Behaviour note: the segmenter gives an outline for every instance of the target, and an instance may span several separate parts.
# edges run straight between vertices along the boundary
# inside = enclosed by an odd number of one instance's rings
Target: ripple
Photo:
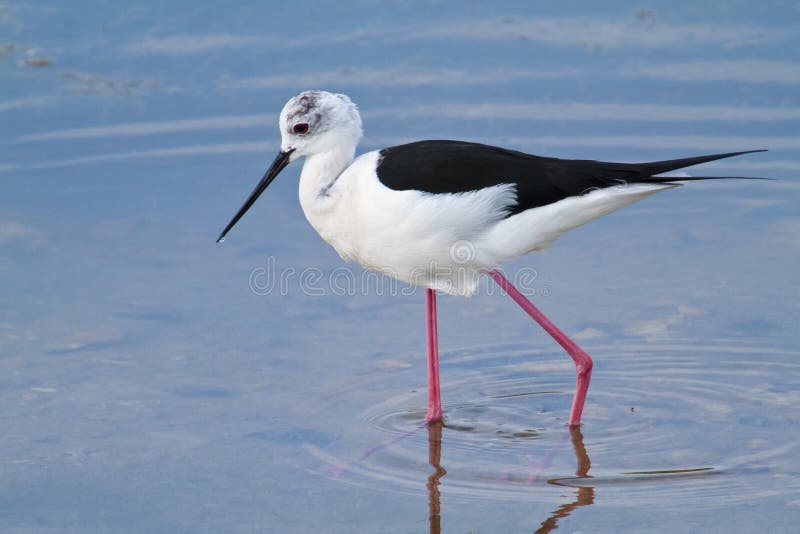
[[[566,355],[557,350],[535,350],[516,344],[475,347],[441,354],[445,419],[440,444],[422,422],[425,413],[426,391],[418,390],[393,396],[363,412],[364,424],[378,444],[359,454],[306,447],[323,464],[318,471],[347,483],[406,491],[420,491],[434,467],[446,470],[440,481],[442,494],[489,499],[539,501],[552,499],[552,485],[601,488],[606,498],[630,504],[682,503],[687,495],[710,506],[752,501],[759,497],[798,490],[776,481],[785,469],[793,470],[799,447],[784,429],[797,427],[800,393],[793,386],[800,377],[799,353],[774,347],[745,346],[740,339],[700,343],[693,341],[662,343],[593,345],[586,348],[596,359],[581,430],[571,434],[566,428],[574,383],[574,368]],[[405,369],[384,378],[377,374],[375,386],[390,393],[402,380],[417,383],[419,369]],[[440,464],[431,460],[440,448]]]

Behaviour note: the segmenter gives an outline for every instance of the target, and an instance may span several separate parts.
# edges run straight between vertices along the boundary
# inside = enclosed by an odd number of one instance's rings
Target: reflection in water
[[[559,519],[569,516],[573,510],[581,506],[590,505],[594,503],[594,487],[590,486],[578,486],[576,489],[576,496],[575,500],[564,504],[554,511],[548,519],[544,521],[541,525],[535,532],[539,534],[550,532],[558,527],[557,523]],[[588,472],[591,466],[590,460],[583,443],[583,436],[579,427],[570,428],[571,440],[576,458],[577,464],[576,476],[582,478],[590,478]],[[563,479],[550,479],[548,483],[561,486],[569,486]]]
[[[591,437],[592,468],[579,431],[568,432],[557,408],[565,401],[558,385],[567,381],[569,371],[540,377],[532,388],[529,362],[535,355],[538,367],[558,364],[561,355],[553,351],[531,352],[516,345],[494,345],[447,354],[451,371],[472,387],[457,388],[465,393],[446,409],[448,418],[444,428],[424,425],[424,392],[409,391],[369,406],[361,417],[368,423],[353,436],[367,448],[356,453],[349,439],[323,447],[311,439],[302,447],[322,463],[320,473],[354,487],[387,490],[429,501],[425,508],[432,532],[452,530],[457,523],[472,527],[460,510],[465,502],[491,508],[492,503],[519,503],[526,510],[529,532],[583,524],[586,519],[604,520],[606,513],[595,493],[603,494],[603,503],[623,505],[643,510],[652,505],[680,507],[690,501],[694,510],[712,510],[779,497],[793,503],[796,486],[776,484],[775,474],[784,473],[798,453],[799,443],[774,433],[774,429],[792,423],[787,408],[797,396],[789,385],[800,369],[796,351],[750,347],[719,342],[700,346],[672,341],[668,344],[608,345],[605,352],[616,355],[603,375],[607,388],[594,394],[590,406],[598,432]],[[382,375],[373,379],[378,388],[405,377]],[[483,517],[505,531],[503,518]],[[591,515],[575,508],[592,504]],[[709,366],[707,362],[725,360],[726,366]],[[702,426],[691,420],[702,416]],[[761,362],[754,371],[751,361]]]
[[[427,486],[429,494],[429,516],[430,532],[433,534],[441,533],[440,495],[439,488],[439,479],[447,473],[440,465],[441,458],[442,422],[437,422],[428,426],[429,448],[429,464],[435,468],[434,472],[428,477]]]
[[[439,488],[440,479],[448,473],[441,465],[442,437],[443,424],[439,422],[428,426],[429,464],[434,468],[434,472],[428,476],[426,486],[428,490],[429,504],[429,526],[431,534],[439,534],[441,530],[441,496]],[[594,487],[581,485],[576,487],[576,497],[573,501],[564,504],[555,510],[541,525],[535,532],[538,534],[550,532],[558,527],[558,520],[569,516],[577,507],[594,504]],[[591,464],[590,460],[583,442],[583,437],[580,427],[574,427],[569,430],[569,435],[572,443],[577,464],[576,474],[577,478],[591,478],[588,474]],[[575,479],[571,477],[547,480],[549,484],[561,486],[571,486]]]

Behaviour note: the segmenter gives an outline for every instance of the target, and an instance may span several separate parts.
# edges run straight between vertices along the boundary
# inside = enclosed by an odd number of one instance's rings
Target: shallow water
[[[320,473],[362,487],[389,487],[412,493],[419,490],[421,480],[430,475],[430,459],[422,454],[427,443],[430,450],[441,447],[440,460],[434,465],[447,471],[438,478],[440,494],[452,497],[527,503],[551,502],[553,495],[552,485],[592,489],[605,498],[632,506],[684,509],[689,494],[695,509],[717,510],[778,497],[791,500],[798,490],[797,467],[792,465],[799,445],[788,441],[774,429],[795,427],[793,407],[799,394],[791,388],[800,376],[798,352],[743,345],[737,340],[700,343],[672,340],[668,343],[592,345],[592,351],[604,360],[593,378],[594,392],[586,408],[584,429],[571,433],[564,428],[571,397],[571,370],[558,351],[531,351],[515,345],[480,347],[443,355],[449,376],[458,378],[443,385],[447,398],[445,428],[433,431],[420,424],[426,399],[423,391],[399,395],[369,408],[362,416],[368,429],[382,440],[379,444],[356,455],[306,443],[303,448],[321,462]],[[377,377],[369,383],[388,388],[390,380]],[[708,368],[708,362],[724,359],[724,365]],[[576,491],[577,501],[586,499],[585,492]]]
[[[199,2],[191,10],[165,3],[1,3],[0,8],[0,416],[0,531],[7,532],[355,532],[678,531],[793,532],[800,518],[800,362],[798,261],[800,257],[800,162],[796,8],[782,3],[693,5],[658,3],[637,10],[618,4],[520,2],[497,6],[458,3],[350,2],[327,8],[300,2],[219,7]],[[345,265],[306,223],[296,200],[297,164],[288,168],[220,246],[213,241],[271,161],[278,141],[274,118],[288,96],[311,86],[346,92],[361,106],[366,130],[363,150],[418,138],[458,138],[493,143],[544,155],[635,161],[758,148],[771,151],[690,169],[693,174],[769,176],[776,182],[704,182],[665,192],[570,233],[547,254],[532,255],[506,267],[548,315],[594,357],[595,367],[580,431],[566,431],[575,373],[567,356],[507,298],[487,283],[474,299],[438,299],[445,426],[425,427],[423,294]]]

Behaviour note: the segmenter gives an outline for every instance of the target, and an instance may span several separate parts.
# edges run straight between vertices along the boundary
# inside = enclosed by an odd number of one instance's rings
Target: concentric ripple
[[[376,445],[364,451],[328,451],[308,446],[320,463],[318,471],[348,483],[405,491],[420,491],[436,471],[442,494],[501,499],[542,500],[552,498],[552,485],[593,488],[609,499],[619,498],[627,504],[664,503],[679,495],[714,505],[725,505],[798,490],[781,473],[798,470],[794,464],[800,449],[787,431],[798,426],[800,359],[797,352],[773,347],[744,346],[740,339],[710,343],[685,342],[595,345],[585,347],[596,361],[580,432],[570,433],[566,427],[574,385],[574,367],[566,355],[557,350],[533,350],[520,345],[496,345],[461,350],[441,354],[445,423],[440,435],[423,425],[427,392],[420,390],[396,395],[366,411],[362,417],[375,435]],[[395,373],[377,386],[390,393],[401,380],[418,383],[417,368]]]

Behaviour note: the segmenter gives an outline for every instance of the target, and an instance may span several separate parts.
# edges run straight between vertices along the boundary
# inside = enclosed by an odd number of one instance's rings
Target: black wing
[[[474,191],[502,184],[513,184],[516,188],[518,204],[510,209],[508,216],[536,207],[550,204],[571,196],[579,196],[595,189],[608,187],[622,183],[666,183],[685,180],[707,179],[712,177],[694,177],[688,178],[658,177],[654,175],[697,164],[756,151],[735,152],[647,163],[617,163],[588,160],[568,160],[535,156],[521,152],[477,143],[443,140],[434,140],[410,143],[381,150],[377,171],[379,180],[392,190],[417,190],[429,193],[456,193]]]

